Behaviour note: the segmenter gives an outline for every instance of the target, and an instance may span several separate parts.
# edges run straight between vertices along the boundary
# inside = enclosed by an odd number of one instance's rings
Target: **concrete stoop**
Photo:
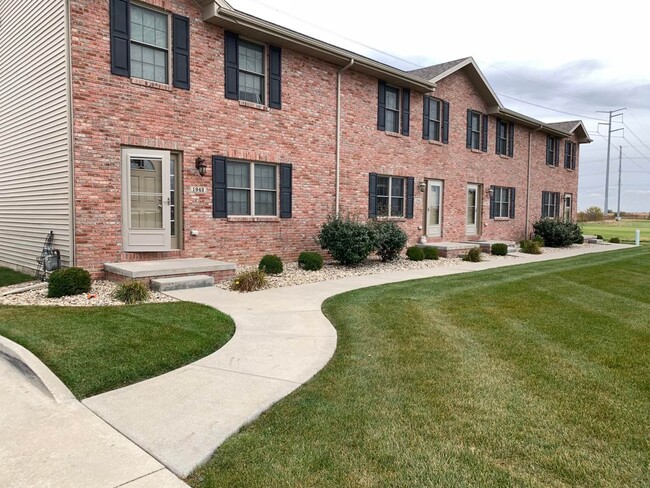
[[[423,248],[430,247],[437,248],[439,257],[448,258],[455,258],[463,256],[470,250],[474,248],[481,248],[480,244],[477,242],[473,243],[461,242],[438,242],[434,243],[418,244],[418,246]]]
[[[159,278],[151,280],[151,286],[152,290],[161,292],[181,290],[214,286],[215,282],[214,278],[212,276],[202,275],[192,275],[188,276],[184,276],[168,278]]]
[[[106,278],[115,281],[122,281],[130,279],[140,280],[153,287],[153,281],[161,282],[157,286],[179,286],[175,288],[166,288],[170,290],[176,290],[196,287],[211,286],[216,282],[224,281],[234,276],[236,271],[236,264],[203,258],[187,258],[185,259],[173,259],[146,261],[135,261],[111,263],[105,263],[104,267]],[[206,278],[213,279],[209,286],[207,283]],[[172,278],[172,281],[160,281]]]

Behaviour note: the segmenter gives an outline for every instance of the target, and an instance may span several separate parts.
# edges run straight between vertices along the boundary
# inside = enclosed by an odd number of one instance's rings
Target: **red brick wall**
[[[335,163],[336,66],[283,48],[282,110],[261,111],[224,98],[223,29],[202,21],[201,11],[191,0],[152,0],[148,3],[191,18],[191,91],[151,86],[110,74],[108,0],[71,0],[74,132],[76,247],[77,264],[99,274],[104,262],[151,258],[151,253],[135,254],[122,252],[121,167],[121,146],[139,146],[179,151],[183,156],[183,252],[169,253],[169,257],[207,257],[245,263],[256,262],[263,254],[276,253],[291,259],[304,250],[316,249],[313,236],[334,207]],[[465,147],[466,108],[485,111],[486,107],[462,72],[441,82],[435,95],[451,102],[450,145],[437,145],[422,140],[422,94],[411,93],[411,137],[393,137],[376,129],[377,107],[377,79],[351,71],[343,73],[342,108],[341,209],[362,216],[368,216],[368,172],[415,177],[417,183],[426,177],[445,180],[443,240],[464,239],[466,183],[517,187],[517,212],[514,221],[488,221],[488,199],[484,197],[482,238],[516,239],[523,237],[528,131],[517,126],[514,159],[497,157],[494,148],[495,118],[490,118],[488,153],[473,153]],[[201,178],[193,165],[197,155],[209,160],[215,154],[257,161],[293,163],[293,218],[262,221],[246,219],[212,219],[212,190],[205,194],[190,194],[190,186],[211,187],[211,170]],[[533,135],[533,191],[531,221],[540,214],[542,190],[577,193],[577,174],[563,169],[545,167],[545,134]],[[424,223],[422,194],[416,190],[415,216],[402,223],[413,243],[420,238]],[[189,236],[192,229],[200,231],[198,236]]]

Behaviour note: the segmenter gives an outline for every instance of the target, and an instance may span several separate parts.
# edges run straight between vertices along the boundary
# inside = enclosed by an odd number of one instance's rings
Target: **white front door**
[[[468,184],[467,189],[467,203],[466,226],[466,236],[474,236],[478,235],[478,231],[480,212],[480,198],[479,185],[475,184]]]
[[[563,221],[566,223],[570,223],[572,220],[572,195],[570,194],[566,194],[565,193],[564,198]]]
[[[164,151],[132,148],[122,149],[122,169],[123,247],[125,251],[167,251],[171,249],[170,182],[170,152]]]
[[[427,201],[426,224],[426,235],[432,237],[440,237],[442,234],[441,230],[443,202],[443,182],[439,180],[427,180]]]

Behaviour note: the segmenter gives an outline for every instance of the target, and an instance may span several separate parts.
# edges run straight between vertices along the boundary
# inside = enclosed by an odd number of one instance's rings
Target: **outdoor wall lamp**
[[[425,192],[426,188],[426,182],[427,181],[423,180],[418,184],[419,191],[423,193]]]
[[[492,197],[494,193],[494,189],[493,188],[489,188],[486,193],[491,197]]]
[[[197,157],[195,160],[195,165],[201,177],[206,176],[207,168],[206,160],[201,157]]]

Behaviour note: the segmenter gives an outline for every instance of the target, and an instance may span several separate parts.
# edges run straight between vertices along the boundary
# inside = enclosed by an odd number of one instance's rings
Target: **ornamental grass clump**
[[[135,280],[128,280],[118,285],[118,286],[113,293],[113,298],[127,304],[133,304],[147,301],[150,295],[148,288],[142,282]]]
[[[267,280],[265,272],[258,269],[241,273],[236,275],[229,288],[234,291],[245,292],[250,292],[259,290],[265,287],[267,283]]]
[[[524,240],[520,242],[520,246],[521,252],[529,254],[541,254],[542,251],[538,242],[534,240]]]
[[[344,265],[351,266],[364,262],[373,250],[375,245],[372,233],[367,225],[350,217],[330,216],[327,221],[323,224],[317,237],[317,241],[321,248],[327,250],[335,260]]]
[[[610,244],[611,243],[614,243],[619,244],[621,242],[619,237],[613,237],[609,239]]]
[[[480,248],[471,248],[463,258],[463,261],[472,262],[480,262],[482,261],[481,250]]]

